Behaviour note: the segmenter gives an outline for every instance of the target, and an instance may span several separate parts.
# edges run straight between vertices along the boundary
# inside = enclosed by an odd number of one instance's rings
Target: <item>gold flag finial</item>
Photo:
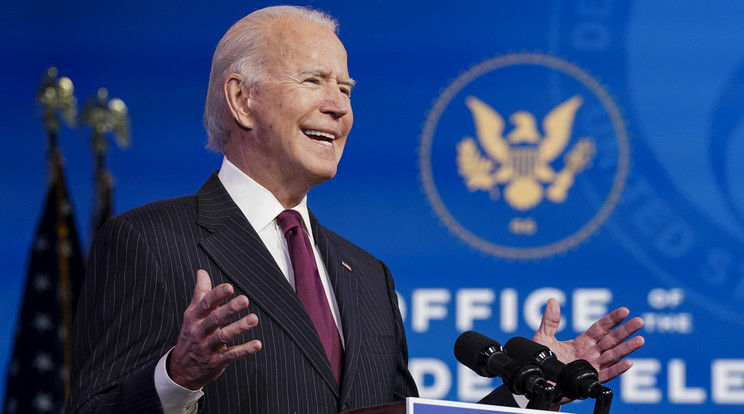
[[[77,100],[74,94],[74,87],[72,81],[67,77],[58,78],[58,70],[53,66],[48,68],[41,82],[37,95],[37,104],[42,108],[42,123],[47,132],[51,136],[56,136],[59,130],[59,120],[55,113],[60,113],[67,125],[74,126],[77,112]]]
[[[112,133],[115,140],[120,148],[126,148],[130,146],[130,119],[128,114],[128,110],[124,102],[118,98],[109,99],[108,90],[105,88],[100,88],[95,96],[89,98],[85,105],[81,114],[80,120],[81,124],[90,126],[92,130],[91,137],[91,148],[96,156],[100,157],[104,155],[108,148],[106,138],[107,134]]]
[[[87,100],[80,117],[80,123],[91,127],[90,147],[94,157],[94,196],[90,227],[91,237],[95,235],[102,225],[113,214],[113,194],[114,180],[106,166],[106,153],[108,148],[107,135],[111,134],[120,148],[126,148],[130,146],[130,120],[127,107],[121,99],[115,98],[109,99],[109,94],[107,88],[100,88],[95,95]]]

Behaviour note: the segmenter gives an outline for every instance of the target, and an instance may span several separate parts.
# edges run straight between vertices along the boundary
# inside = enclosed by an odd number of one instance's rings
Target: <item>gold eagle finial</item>
[[[107,149],[106,134],[112,133],[117,144],[122,148],[127,148],[130,144],[130,119],[128,114],[128,110],[124,102],[118,98],[109,99],[107,88],[100,88],[95,96],[88,99],[81,114],[80,123],[91,127],[91,147],[96,155],[104,155]]]
[[[59,130],[59,120],[55,113],[60,114],[67,125],[74,126],[77,112],[77,100],[74,93],[74,87],[72,81],[67,77],[62,77],[58,78],[58,70],[53,66],[48,68],[41,82],[37,95],[37,104],[41,107],[42,113],[42,120],[44,127],[49,134],[56,135]]]

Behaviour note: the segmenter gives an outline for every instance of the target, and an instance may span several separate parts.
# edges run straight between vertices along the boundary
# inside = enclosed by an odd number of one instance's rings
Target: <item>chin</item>
[[[314,177],[317,185],[329,180],[335,177],[336,173],[336,168],[331,169],[333,170],[328,169],[319,171],[316,171],[312,174]]]
[[[333,172],[328,172],[319,175],[319,179],[323,182],[327,181],[335,177],[336,173],[336,170],[331,171]]]

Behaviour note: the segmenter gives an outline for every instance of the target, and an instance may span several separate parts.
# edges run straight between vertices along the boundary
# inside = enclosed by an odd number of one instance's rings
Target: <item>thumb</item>
[[[546,340],[554,340],[556,334],[561,320],[560,306],[558,302],[555,298],[550,298],[547,303],[541,321],[540,325],[534,337],[536,342],[542,343]]]
[[[212,284],[211,279],[208,273],[204,269],[199,269],[196,273],[196,283],[193,296],[192,297],[191,305],[194,306],[200,302],[203,297],[207,295],[212,289]]]

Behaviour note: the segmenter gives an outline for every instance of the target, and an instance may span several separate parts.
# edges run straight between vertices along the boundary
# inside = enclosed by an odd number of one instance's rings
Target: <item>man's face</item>
[[[305,22],[295,19],[284,19],[274,24],[268,34],[266,52],[268,58],[268,79],[251,89],[250,96],[250,110],[253,121],[254,141],[249,143],[253,162],[259,162],[265,173],[273,174],[272,183],[288,190],[308,191],[311,187],[334,177],[353,121],[350,93],[353,82],[348,74],[346,52],[341,42],[331,30],[317,24]]]

